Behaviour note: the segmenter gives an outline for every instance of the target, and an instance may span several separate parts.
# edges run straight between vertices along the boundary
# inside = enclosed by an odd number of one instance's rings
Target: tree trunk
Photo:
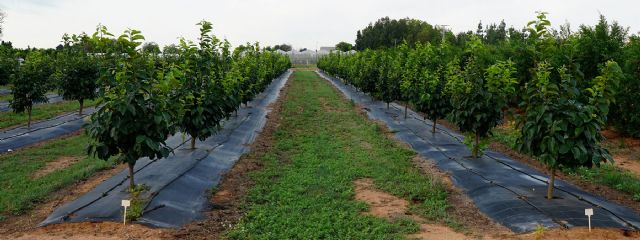
[[[129,175],[129,187],[130,191],[133,191],[135,189],[134,172],[134,167],[135,163],[129,162],[128,161]]]
[[[479,148],[479,135],[477,132],[475,135],[475,141],[474,141],[475,143],[473,147],[472,153],[472,157],[474,158],[478,158]]]
[[[79,108],[79,115],[82,115],[83,109],[84,99],[80,99],[79,102],[80,107]]]
[[[435,134],[436,132],[436,130],[437,118],[435,119],[433,119],[432,130],[432,134]]]
[[[191,149],[195,149],[196,139],[196,137],[194,136],[192,136],[191,141]]]
[[[32,107],[27,107],[28,117],[28,123],[27,128],[30,128],[31,127],[32,113]]]
[[[407,110],[408,106],[407,108],[408,104],[405,104],[404,109],[404,119],[408,118],[407,117]]]
[[[551,171],[551,175],[550,173],[549,179],[547,193],[547,199],[551,200],[552,198],[553,200],[553,194],[555,178],[555,168],[552,168]]]

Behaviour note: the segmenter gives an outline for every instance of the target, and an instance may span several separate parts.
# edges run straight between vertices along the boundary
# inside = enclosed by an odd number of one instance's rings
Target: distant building
[[[293,64],[316,64],[318,59],[325,55],[338,50],[334,47],[320,47],[320,49],[316,51],[317,50],[307,50],[301,52],[295,49],[291,51],[287,52],[283,52],[277,51],[278,52],[288,55],[290,59]]]
[[[319,51],[324,52],[330,52],[336,49],[335,47],[320,47]]]

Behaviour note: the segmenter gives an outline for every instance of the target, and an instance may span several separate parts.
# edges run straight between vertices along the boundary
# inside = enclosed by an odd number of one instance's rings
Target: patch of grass
[[[561,169],[566,174],[576,176],[582,179],[593,183],[605,185],[614,189],[631,194],[636,201],[640,201],[640,178],[634,174],[626,170],[622,169],[610,164],[602,164],[601,167],[588,168],[584,167],[574,168],[576,169],[569,168]],[[494,130],[493,140],[506,145],[515,150],[516,140],[519,135],[519,131],[511,127],[501,127]]]
[[[62,157],[79,156],[84,156],[86,153],[86,146],[89,140],[85,135],[79,135],[55,141],[49,142],[37,147],[21,150],[10,154],[0,155],[0,215],[7,214],[20,215],[31,209],[41,201],[45,201],[52,192],[72,184],[80,180],[88,178],[96,171],[114,166],[113,161],[104,161],[93,158],[86,157],[66,168],[52,172],[39,178],[34,178],[34,173],[40,169],[46,166],[48,162],[54,161]]]
[[[9,101],[13,99],[13,95],[9,94],[5,95],[0,95],[0,102],[5,102]]]
[[[516,147],[516,142],[520,134],[520,132],[512,128],[508,127],[498,127],[493,130],[492,133],[493,134],[490,139],[501,143],[504,144],[510,148],[515,149]]]
[[[281,124],[276,131],[274,147],[266,152],[262,160],[265,168],[251,174],[256,184],[249,191],[247,198],[247,214],[228,236],[234,239],[314,239],[333,238],[356,239],[382,239],[403,238],[403,234],[415,232],[418,228],[416,223],[408,219],[391,221],[362,214],[368,207],[366,203],[355,200],[353,180],[370,177],[378,189],[408,200],[411,204],[410,211],[436,222],[454,223],[447,214],[447,194],[442,184],[436,179],[421,174],[411,161],[415,153],[386,137],[381,127],[355,111],[351,103],[340,97],[329,84],[310,71],[299,71],[294,73],[288,95],[284,100]],[[326,106],[339,111],[327,111]],[[325,105],[320,102],[321,97]]]
[[[409,234],[418,232],[420,229],[420,225],[414,221],[414,220],[407,217],[402,217],[394,219],[393,223],[397,229],[396,231],[400,233]]]
[[[11,94],[8,94],[4,95],[0,95],[0,102],[2,102],[9,101],[13,99],[13,95]],[[0,90],[5,89],[9,89],[12,87],[10,86],[5,86],[7,87],[0,86]],[[57,93],[55,91],[48,91],[47,94]]]
[[[139,219],[144,214],[144,209],[149,202],[150,199],[144,195],[151,189],[148,185],[140,184],[142,185],[137,185],[132,189],[128,189],[131,196],[130,205],[127,210],[126,219],[132,221]]]
[[[595,183],[606,185],[620,191],[628,193],[632,195],[635,201],[640,201],[640,179],[634,174],[628,171],[619,168],[610,164],[602,164],[599,168],[597,167],[591,168],[581,167],[574,169],[563,169],[563,172],[580,177],[582,179]]]
[[[41,104],[35,105],[32,114],[32,121],[36,121],[41,120],[52,118],[61,114],[68,112],[79,111],[79,101],[64,101],[62,102],[47,104]],[[28,115],[26,112],[22,113],[15,113],[11,111],[9,112],[4,112],[0,114],[0,129],[20,125],[26,125],[28,119]],[[95,106],[96,101],[85,101],[85,107]]]
[[[310,68],[314,68],[318,67],[314,64],[293,64],[292,67],[295,68],[304,68],[302,69]]]

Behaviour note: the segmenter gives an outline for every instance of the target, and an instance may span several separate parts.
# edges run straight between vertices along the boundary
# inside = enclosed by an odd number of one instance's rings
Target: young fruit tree
[[[507,102],[515,92],[517,81],[514,77],[515,69],[511,61],[500,61],[484,70],[476,61],[476,53],[483,47],[481,42],[477,38],[471,42],[470,52],[472,52],[462,70],[460,64],[456,61],[451,62],[447,67],[446,73],[447,81],[445,88],[446,93],[450,96],[452,109],[451,116],[454,123],[459,127],[462,132],[466,133],[465,143],[471,146],[473,158],[477,158],[481,150],[481,138],[487,137],[495,126],[502,122],[504,116],[503,109],[507,107]]]
[[[4,44],[0,44],[0,85],[4,85],[9,84],[13,76],[17,71],[19,64],[16,54],[17,51],[10,46]]]
[[[82,115],[85,100],[94,100],[97,96],[97,79],[99,71],[96,59],[88,55],[88,49],[90,46],[90,38],[84,34],[68,36],[66,33],[63,37],[63,49],[59,52],[57,62],[56,60],[57,69],[53,76],[55,77],[59,85],[60,92],[65,100],[77,100],[79,103],[79,115]]]
[[[407,103],[405,106],[405,119],[407,111],[406,106],[410,104],[416,107],[419,107],[420,98],[423,93],[424,82],[422,76],[427,67],[427,63],[433,55],[432,46],[429,44],[425,44],[417,43],[414,49],[407,50],[408,51],[402,73],[402,79],[400,82],[400,89],[402,97]],[[401,50],[406,48],[404,44],[400,46]],[[421,111],[420,108],[415,110]]]
[[[50,78],[53,72],[52,58],[38,50],[29,52],[25,59],[25,61],[19,68],[14,79],[12,88],[13,98],[10,102],[10,105],[14,112],[18,113],[27,112],[28,118],[27,127],[30,128],[31,124],[32,112],[34,104],[48,102],[46,94],[51,88],[51,83]]]
[[[91,115],[90,122],[85,125],[86,131],[91,140],[88,150],[89,154],[96,156],[100,159],[106,160],[114,156],[121,162],[127,163],[129,168],[129,184],[130,190],[135,189],[134,172],[135,163],[139,158],[146,157],[153,159],[166,157],[172,150],[165,142],[167,136],[174,133],[181,114],[181,104],[174,95],[174,90],[180,87],[178,78],[184,74],[176,68],[172,67],[161,70],[155,69],[152,59],[141,53],[138,48],[144,39],[138,30],[126,30],[115,42],[114,48],[104,50],[104,54],[112,55],[115,62],[113,67],[102,72],[105,81],[104,94],[98,101],[103,106]],[[100,28],[106,34],[95,34],[97,41],[105,41],[98,36],[110,36],[104,28]]]
[[[593,79],[589,88],[580,89],[575,76],[564,67],[555,68],[544,62],[540,63],[536,69],[533,82],[527,84],[523,103],[525,114],[518,120],[521,127],[521,135],[517,141],[518,150],[536,157],[550,169],[550,174],[547,193],[547,198],[552,200],[556,170],[562,167],[597,166],[603,161],[611,161],[612,159],[607,150],[600,145],[603,138],[600,132],[606,123],[609,107],[614,95],[613,91],[622,75],[620,67],[614,61],[608,61],[601,69],[601,75]]]
[[[449,46],[445,43],[436,48],[433,47],[425,48],[416,47],[416,51],[426,52],[417,56],[424,56],[428,61],[425,67],[421,69],[418,74],[420,79],[419,90],[416,101],[416,109],[421,112],[425,113],[432,122],[432,133],[436,133],[437,120],[446,117],[451,111],[450,101],[444,90],[446,85],[445,64],[447,60],[445,60],[451,57],[445,53]]]
[[[386,103],[388,110],[391,102],[400,98],[400,78],[402,62],[396,50],[380,51],[380,58],[378,58],[378,78],[375,82],[375,91],[372,95]]]
[[[204,140],[214,134],[220,128],[220,121],[224,118],[229,116],[224,105],[229,103],[224,98],[226,95],[221,84],[221,79],[217,78],[214,69],[220,64],[221,56],[218,49],[220,42],[215,36],[211,34],[213,24],[203,21],[198,24],[200,27],[200,36],[198,45],[182,39],[180,45],[182,49],[182,67],[185,71],[181,91],[182,97],[184,104],[184,114],[180,122],[180,130],[191,136],[191,148],[195,149],[196,140]]]

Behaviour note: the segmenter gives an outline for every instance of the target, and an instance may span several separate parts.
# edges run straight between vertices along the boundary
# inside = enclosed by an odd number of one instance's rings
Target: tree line
[[[607,150],[600,144],[603,138],[600,132],[606,127],[614,127],[622,133],[638,136],[637,124],[640,111],[634,101],[640,95],[639,55],[640,43],[637,36],[627,36],[627,30],[614,22],[610,24],[602,15],[596,26],[581,26],[575,33],[566,25],[559,30],[552,29],[545,12],[538,12],[536,19],[528,23],[522,31],[505,30],[504,24],[492,25],[490,35],[485,30],[444,38],[444,42],[434,41],[402,41],[394,47],[366,48],[353,54],[333,53],[319,60],[318,67],[384,102],[403,101],[432,120],[434,134],[438,119],[447,118],[465,134],[465,142],[471,149],[474,158],[480,155],[493,128],[502,123],[507,112],[515,112],[519,133],[517,147],[520,151],[533,155],[548,166],[551,172],[547,197],[551,199],[556,170],[562,167],[599,166],[602,162],[613,161]]]

